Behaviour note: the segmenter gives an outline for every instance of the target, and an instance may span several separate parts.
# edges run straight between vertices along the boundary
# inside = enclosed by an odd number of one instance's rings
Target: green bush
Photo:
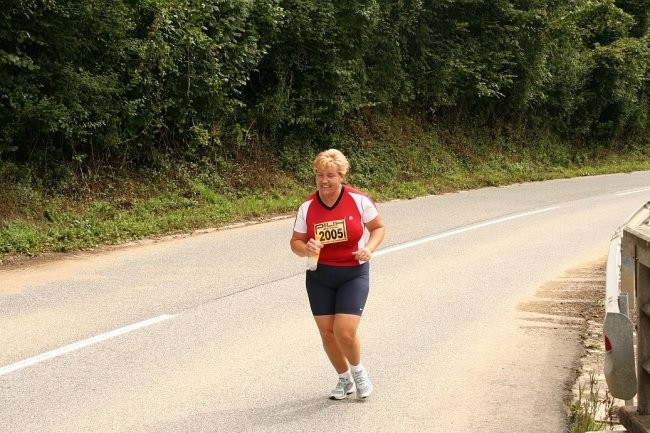
[[[248,159],[268,154],[288,162],[290,154],[344,145],[348,136],[355,133],[355,119],[392,115],[413,115],[431,124],[451,124],[461,128],[489,128],[495,135],[506,129],[526,128],[561,134],[563,139],[583,142],[608,141],[617,146],[648,133],[648,69],[650,1],[600,0],[514,2],[503,0],[418,1],[356,0],[137,0],[8,0],[0,12],[0,159],[28,163],[46,178],[82,178],[107,167],[159,168],[171,155],[193,163]]]

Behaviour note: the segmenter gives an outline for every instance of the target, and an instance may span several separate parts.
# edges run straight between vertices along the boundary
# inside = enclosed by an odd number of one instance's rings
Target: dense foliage
[[[5,0],[0,13],[0,158],[18,162],[99,164],[155,164],[157,156],[171,153],[192,160],[204,155],[225,155],[261,147],[273,154],[306,146],[319,147],[336,141],[353,119],[394,112],[405,113],[433,121],[505,129],[511,127],[542,128],[568,140],[619,145],[648,135],[650,127],[650,0],[200,0]]]

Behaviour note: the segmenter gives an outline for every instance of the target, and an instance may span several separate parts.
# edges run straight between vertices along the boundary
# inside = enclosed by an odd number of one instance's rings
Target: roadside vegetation
[[[143,238],[223,226],[238,222],[253,221],[294,212],[300,202],[314,187],[311,165],[316,150],[306,149],[274,155],[260,152],[228,157],[205,156],[199,164],[169,157],[158,161],[156,168],[124,169],[99,165],[96,170],[74,164],[59,167],[56,176],[42,173],[30,166],[4,162],[0,166],[0,259],[6,262],[43,253],[81,250]],[[490,139],[489,131],[479,130],[450,134],[448,129],[425,127],[409,118],[391,119],[376,122],[365,130],[363,141],[355,134],[337,144],[349,157],[352,165],[347,181],[368,192],[379,201],[402,199],[474,188],[548,179],[650,169],[650,147],[637,146],[615,151],[602,147],[570,147],[549,138],[511,135],[510,141]]]
[[[604,397],[601,396],[599,384],[595,373],[591,372],[587,381],[578,384],[578,392],[574,399],[568,406],[571,425],[570,433],[585,433],[595,431],[611,430],[614,424],[612,420],[614,399],[606,392]]]
[[[8,0],[0,12],[0,258],[67,251],[290,213],[312,187],[310,161],[318,150],[336,147],[346,152],[353,164],[349,181],[381,200],[558,177],[647,169],[650,138],[650,0],[495,1],[467,0],[433,2],[380,0],[136,0]]]

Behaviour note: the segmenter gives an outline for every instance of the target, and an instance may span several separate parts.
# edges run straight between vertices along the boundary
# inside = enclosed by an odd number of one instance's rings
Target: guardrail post
[[[650,269],[649,264],[644,264],[637,260],[637,271],[636,275],[637,287],[638,322],[637,341],[637,375],[638,379],[637,408],[640,415],[646,415],[650,414]]]
[[[636,254],[635,252],[636,248],[632,236],[623,234],[621,241],[621,252],[620,275],[620,292],[628,294],[629,307],[629,311],[635,310],[636,306]]]
[[[628,293],[623,292],[619,294],[618,300],[619,312],[627,317],[629,317],[629,300]],[[633,403],[633,399],[626,399],[625,401],[625,405],[628,406],[632,406],[634,402]]]

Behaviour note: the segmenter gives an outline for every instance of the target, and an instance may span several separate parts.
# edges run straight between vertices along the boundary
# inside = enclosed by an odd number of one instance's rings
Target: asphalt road
[[[574,366],[581,349],[575,328],[547,325],[543,317],[521,312],[516,306],[530,299],[544,283],[585,262],[605,259],[610,236],[631,212],[650,199],[650,171],[516,185],[379,204],[387,229],[387,239],[372,261],[370,296],[361,325],[364,359],[376,389],[368,400],[331,401],[326,397],[337,379],[322,350],[304,291],[304,262],[289,251],[292,217],[262,223],[65,257],[60,260],[0,272],[0,431],[5,432],[348,432],[565,432],[567,386],[575,377]]]

